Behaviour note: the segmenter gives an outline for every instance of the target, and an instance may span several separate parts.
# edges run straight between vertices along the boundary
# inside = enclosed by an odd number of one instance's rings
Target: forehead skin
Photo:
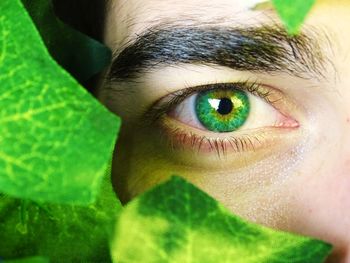
[[[267,5],[267,10],[251,11],[262,0],[252,0],[248,1],[236,0],[219,0],[214,3],[212,1],[194,0],[185,1],[181,0],[147,0],[143,1],[137,0],[115,0],[109,2],[106,24],[105,43],[114,50],[117,49],[130,40],[134,39],[136,35],[141,33],[148,28],[165,23],[174,23],[182,25],[200,24],[214,26],[213,21],[218,21],[215,25],[224,26],[252,25],[264,22],[280,22],[276,13],[270,9],[270,5]],[[316,5],[309,16],[305,24],[317,24],[317,27],[327,28],[329,23],[339,20],[339,14],[346,16],[350,3],[345,0],[332,1],[328,0],[318,0]],[[340,25],[339,30],[344,31]],[[346,32],[340,32],[342,36]],[[325,8],[328,11],[324,12]]]
[[[114,49],[121,46],[128,41],[133,39],[136,34],[140,34],[146,29],[160,24],[175,23],[179,25],[203,24],[204,25],[209,23],[213,26],[212,21],[218,21],[218,25],[228,25],[226,26],[241,24],[253,24],[266,19],[264,15],[257,15],[256,12],[250,12],[249,8],[253,7],[258,0],[244,1],[220,0],[215,2],[196,0],[187,1],[177,0],[169,0],[165,1],[157,0],[149,0],[145,1],[133,0],[126,0],[122,1],[113,1],[110,3],[109,14],[106,21],[107,26],[107,30],[105,38],[105,43]]]
[[[287,223],[283,218],[283,223],[258,221],[270,226],[323,239],[336,245],[336,252],[343,258],[345,253],[349,255],[350,241],[350,191],[350,79],[350,0],[318,0],[316,5],[312,10],[305,23],[310,29],[314,28],[327,33],[328,37],[323,49],[332,63],[337,74],[328,76],[327,83],[319,83],[328,89],[322,95],[308,94],[311,98],[322,102],[316,107],[321,113],[324,104],[327,109],[315,125],[315,135],[311,156],[304,156],[306,166],[298,168],[294,173],[295,184],[282,189],[290,195],[290,201],[294,205],[286,207],[274,216],[289,217]],[[105,43],[113,50],[118,53],[126,43],[149,28],[159,24],[174,23],[182,26],[204,24],[213,25],[213,21],[217,21],[216,26],[229,26],[257,25],[261,23],[280,23],[276,14],[271,10],[252,11],[248,9],[258,1],[234,0],[219,0],[215,1],[203,0],[112,0],[108,9],[106,24]],[[262,195],[261,200],[265,198],[266,202],[256,203],[257,208],[268,205],[271,200],[268,195]],[[338,262],[350,262],[350,255],[346,261],[334,260]],[[118,149],[122,152],[126,146],[121,145]],[[142,170],[135,168],[136,173]],[[248,217],[254,221],[254,216]]]

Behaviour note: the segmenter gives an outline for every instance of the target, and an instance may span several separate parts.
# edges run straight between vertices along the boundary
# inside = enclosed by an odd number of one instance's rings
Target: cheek
[[[333,200],[334,206],[334,210],[339,213],[341,217],[349,218],[348,220],[350,221],[350,159],[347,159],[339,164],[339,168],[335,170],[334,176],[330,178],[329,183],[329,189],[331,200]],[[348,215],[343,214],[347,210]]]
[[[335,245],[337,252],[344,250],[349,246],[350,242],[350,165],[346,149],[350,149],[345,138],[341,136],[333,140],[333,144],[322,143],[311,153],[309,153],[310,157],[306,159],[300,172],[299,179],[290,185],[290,191],[293,192],[289,205],[291,211],[289,221],[289,231],[325,240]],[[338,139],[343,143],[336,143]]]
[[[172,151],[168,148],[164,149],[164,145],[156,135],[152,136],[150,130],[134,134],[126,132],[120,136],[113,166],[113,181],[119,196],[125,202],[174,174],[182,176],[218,200],[235,213],[252,221],[274,227],[284,229],[289,217],[288,197],[290,193],[288,187],[294,175],[295,168],[299,166],[304,146],[298,145],[289,145],[278,149],[274,149],[261,159],[253,161],[249,159],[249,155],[240,160],[239,165],[234,163],[226,166],[210,168],[204,167],[194,167],[189,165],[189,159],[186,165],[181,158],[177,158],[178,153]],[[212,161],[219,163],[225,161],[218,158]]]
[[[165,161],[159,148],[161,143],[158,136],[158,142],[152,139],[151,132],[139,132],[132,132],[125,125],[120,134],[113,157],[112,176],[112,180],[114,188],[122,202],[125,203],[129,201],[133,198],[159,183],[169,178],[173,173],[173,167]]]

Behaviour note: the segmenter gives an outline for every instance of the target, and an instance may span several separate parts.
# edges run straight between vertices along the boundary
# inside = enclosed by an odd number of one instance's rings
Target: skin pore
[[[318,1],[309,16],[300,35],[292,38],[284,32],[276,15],[269,7],[259,10],[251,10],[252,4],[242,0],[221,0],[217,1],[197,0],[113,0],[108,8],[105,32],[105,43],[115,51],[114,61],[100,86],[98,97],[110,110],[122,117],[123,123],[113,160],[113,184],[119,197],[124,203],[174,174],[181,175],[220,201],[233,212],[251,221],[274,228],[322,239],[335,245],[334,253],[328,262],[350,262],[350,151],[350,49],[350,16],[350,5],[348,1]],[[250,97],[250,114],[243,126],[231,132],[217,132],[208,130],[199,122],[193,109],[196,96],[205,90],[222,90],[223,85],[242,90]]]

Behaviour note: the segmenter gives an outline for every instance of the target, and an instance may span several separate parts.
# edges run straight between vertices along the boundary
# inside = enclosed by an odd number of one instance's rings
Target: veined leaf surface
[[[232,214],[215,200],[191,184],[179,177],[173,177],[170,181],[158,186],[137,198],[128,205],[120,215],[116,230],[115,239],[112,244],[112,253],[114,262],[123,263],[134,263],[138,262],[149,263],[161,262],[166,263],[215,263],[219,262],[252,263],[284,263],[321,263],[330,252],[331,246],[321,241],[278,231],[247,222]]]
[[[47,201],[60,203],[88,204],[94,201],[100,185],[101,180],[110,161],[113,148],[120,123],[119,119],[100,104],[51,58],[44,45],[38,32],[20,0],[0,0],[0,191],[14,197],[42,202]]]
[[[121,206],[112,188],[110,180],[110,171],[108,171],[103,179],[100,192],[96,201],[92,204],[86,207],[74,205],[52,204],[37,204],[33,202],[24,203],[20,200],[0,195],[0,258],[4,260],[14,260],[36,255],[45,257],[50,260],[50,263],[75,262],[100,262],[107,263],[111,262],[109,247],[109,241],[112,234],[116,215],[120,212]]]

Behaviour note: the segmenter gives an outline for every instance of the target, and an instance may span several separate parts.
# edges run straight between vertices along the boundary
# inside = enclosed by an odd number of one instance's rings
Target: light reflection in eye
[[[215,108],[213,109],[218,110],[220,105],[220,99],[209,99],[208,101],[212,108]]]
[[[212,90],[206,91],[195,94],[196,98],[194,108],[195,106],[196,117],[205,128],[211,131],[220,132],[231,132],[240,128],[248,118],[250,110],[250,103],[246,92],[235,89],[216,89]]]

